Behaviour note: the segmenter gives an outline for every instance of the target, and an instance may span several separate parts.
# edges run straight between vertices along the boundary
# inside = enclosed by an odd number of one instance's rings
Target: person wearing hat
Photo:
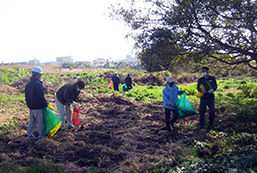
[[[178,95],[182,94],[183,92],[184,91],[180,91],[178,87],[174,83],[174,81],[172,77],[167,77],[166,80],[166,85],[162,92],[163,96],[164,105],[165,109],[165,114],[166,130],[171,131],[171,129],[170,125],[173,127],[171,128],[175,128],[174,122],[178,119],[179,115],[178,111],[175,108],[175,104],[178,100]],[[172,110],[173,114],[173,117],[170,121],[170,116]]]
[[[45,97],[42,84],[41,77],[43,73],[42,69],[38,66],[36,66],[32,68],[32,76],[30,82],[27,83],[25,89],[25,97],[26,103],[30,110],[30,116],[28,124],[28,135],[27,137],[29,140],[36,139],[40,140],[44,139],[44,129],[43,112],[43,108],[48,106],[48,104],[45,98]],[[36,138],[33,134],[36,128],[37,126],[38,132],[38,137]]]
[[[127,77],[125,79],[125,83],[127,86],[128,91],[129,90],[133,88],[132,85],[132,80],[130,76],[130,73],[128,73]]]
[[[119,91],[120,78],[119,77],[117,73],[118,72],[115,72],[111,79],[113,81],[114,89],[114,90]]]
[[[71,84],[70,83],[68,84],[63,85],[55,94],[55,100],[57,108],[60,118],[62,121],[60,128],[60,130],[64,131],[66,129],[65,124],[65,117],[66,115],[67,125],[69,129],[74,128],[71,114],[71,110],[70,106],[71,104],[74,106],[78,104],[75,102],[77,98],[80,93],[81,89],[82,89],[85,87],[85,83],[82,81],[80,80],[75,83]]]
[[[209,118],[209,127],[210,129],[213,125],[214,121],[215,110],[214,93],[217,89],[217,85],[215,77],[209,75],[209,68],[207,67],[202,67],[202,77],[198,79],[197,88],[198,91],[204,93],[204,94],[200,99],[199,113],[200,115],[199,119],[200,129],[204,127],[204,115],[206,111],[206,106],[208,106],[210,111]],[[199,85],[203,85],[205,89],[201,89]]]

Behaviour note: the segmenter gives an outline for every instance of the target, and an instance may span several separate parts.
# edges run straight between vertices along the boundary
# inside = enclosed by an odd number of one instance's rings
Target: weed
[[[47,165],[38,163],[37,161],[36,163],[34,163],[24,170],[20,172],[23,173],[40,173],[38,172],[43,173],[65,173],[64,169],[60,166],[55,164],[49,164]]]
[[[1,126],[0,127],[0,131],[2,134],[6,134],[11,133],[11,128],[13,128],[19,125],[19,122],[16,120],[12,120],[8,123],[10,124],[5,124]]]

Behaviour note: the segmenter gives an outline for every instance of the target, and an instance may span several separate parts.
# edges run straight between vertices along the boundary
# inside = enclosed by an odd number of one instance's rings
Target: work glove
[[[73,106],[79,105],[74,101],[72,102]]]
[[[209,95],[210,94],[214,92],[214,91],[215,90],[211,89],[209,90],[208,91]]]

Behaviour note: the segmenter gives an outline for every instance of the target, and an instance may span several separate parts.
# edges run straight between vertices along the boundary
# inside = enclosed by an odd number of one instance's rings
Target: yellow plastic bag
[[[50,110],[46,108],[43,108],[44,124],[44,135],[50,137],[54,135],[58,130],[59,129],[62,122],[60,118],[54,113]]]
[[[196,97],[199,98],[203,97],[204,95],[204,93],[197,91]],[[205,90],[205,88],[203,84],[200,84],[200,88]]]

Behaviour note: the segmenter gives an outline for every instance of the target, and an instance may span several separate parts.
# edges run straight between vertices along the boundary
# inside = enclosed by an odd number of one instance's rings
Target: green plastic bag
[[[54,135],[58,130],[59,129],[62,122],[60,118],[54,113],[50,110],[46,108],[43,108],[44,125],[44,135],[50,137]]]
[[[123,91],[128,91],[127,85],[125,83],[122,88]]]
[[[187,98],[185,94],[185,92],[182,92],[184,93],[180,95],[180,99],[176,102],[175,107],[179,114],[179,117],[177,118],[181,118],[193,115],[194,115],[198,114],[196,112]]]

